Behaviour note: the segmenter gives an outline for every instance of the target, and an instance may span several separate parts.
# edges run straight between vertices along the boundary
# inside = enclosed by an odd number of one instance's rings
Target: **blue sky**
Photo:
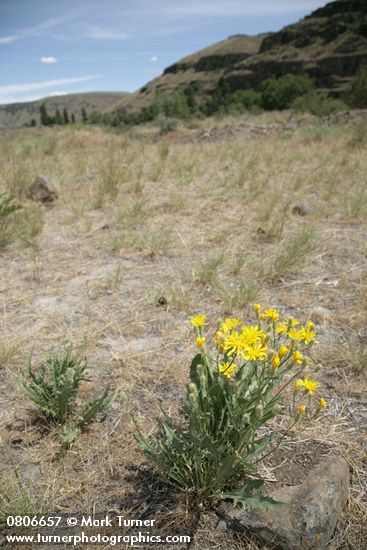
[[[234,34],[256,34],[261,32],[276,31],[285,25],[296,21],[328,2],[321,0],[0,0],[0,104],[21,101],[32,101],[48,95],[92,91],[134,91],[161,73],[169,65],[187,55]]]

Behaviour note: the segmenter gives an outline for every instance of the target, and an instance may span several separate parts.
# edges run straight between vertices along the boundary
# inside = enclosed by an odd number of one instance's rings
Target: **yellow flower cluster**
[[[260,330],[258,326],[252,326],[244,325],[240,332],[236,330],[226,334],[223,330],[223,325],[221,333],[222,332],[227,336],[221,345],[221,349],[229,356],[239,356],[246,360],[255,360],[259,359],[262,360],[266,358],[267,347],[264,343],[266,336],[264,332]]]
[[[293,371],[296,376],[304,372],[312,361],[303,353],[308,347],[317,342],[313,323],[309,320],[303,327],[298,320],[289,317],[281,318],[278,310],[273,308],[263,310],[261,304],[253,304],[258,322],[254,325],[247,325],[240,319],[228,317],[220,323],[215,334],[214,342],[219,352],[217,363],[218,372],[229,379],[236,377],[238,372],[250,362],[265,369],[269,368],[268,375],[279,380],[288,372]],[[294,387],[301,399],[297,399],[298,403],[294,402],[295,409],[301,416],[306,410],[306,406],[299,402],[306,395],[313,396],[319,385],[317,381],[306,377],[295,380]],[[207,353],[205,345],[206,340],[203,331],[206,324],[206,315],[198,313],[189,319],[196,333],[196,343],[203,353]],[[319,404],[319,411],[328,405],[324,398],[320,397]]]
[[[297,379],[294,383],[295,391],[299,392],[303,390],[303,392],[312,396],[319,386],[319,383],[316,381],[306,377],[303,379]],[[327,402],[322,396],[319,401],[318,407],[320,411],[321,410],[327,407]],[[305,406],[301,404],[298,408],[298,413],[302,415],[305,410]],[[303,410],[302,412],[300,411],[301,407]]]

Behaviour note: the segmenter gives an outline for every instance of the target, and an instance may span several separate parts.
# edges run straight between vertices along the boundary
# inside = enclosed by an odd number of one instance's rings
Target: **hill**
[[[58,108],[62,114],[63,108],[67,109],[69,116],[73,113],[77,121],[81,119],[81,110],[84,108],[88,114],[94,111],[101,112],[112,107],[128,94],[121,92],[91,92],[89,93],[82,93],[48,97],[34,102],[15,103],[4,105],[0,105],[0,128],[9,128],[20,127],[30,124],[32,119],[36,120],[38,126],[40,119],[40,106],[44,103],[49,114],[54,115]]]
[[[117,110],[137,111],[151,102],[158,90],[170,94],[191,89],[198,98],[212,94],[221,79],[232,92],[239,89],[258,89],[263,81],[273,76],[277,77],[286,74],[307,74],[314,79],[317,89],[325,91],[335,96],[340,95],[354,76],[362,63],[367,62],[367,2],[363,0],[337,0],[317,10],[297,23],[288,26],[277,32],[254,36],[236,35],[186,57],[166,68],[162,75],[152,81],[136,92],[123,99],[118,106]]]

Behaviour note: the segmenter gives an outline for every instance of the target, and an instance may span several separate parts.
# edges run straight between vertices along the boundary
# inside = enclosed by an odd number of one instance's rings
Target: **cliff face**
[[[220,78],[226,81],[230,89],[258,89],[262,81],[273,76],[277,77],[289,73],[298,74],[307,73],[315,80],[316,87],[337,96],[344,90],[357,71],[360,65],[367,62],[367,0],[337,0],[317,10],[297,23],[288,26],[278,32],[255,36],[237,35],[185,58],[167,68],[163,74],[121,102],[120,108],[137,110],[151,101],[156,91],[160,90],[170,94],[176,91],[182,91],[189,87],[200,97],[211,93],[216,87]]]

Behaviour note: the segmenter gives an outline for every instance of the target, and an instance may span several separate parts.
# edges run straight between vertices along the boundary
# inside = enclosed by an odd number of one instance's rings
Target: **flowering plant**
[[[196,336],[196,343],[200,350],[191,363],[190,378],[183,407],[184,421],[180,426],[164,412],[164,419],[158,427],[158,434],[145,439],[139,430],[135,437],[146,455],[155,465],[164,479],[175,486],[195,494],[201,501],[211,498],[230,498],[248,508],[255,506],[270,508],[279,504],[261,494],[260,489],[264,482],[257,472],[257,466],[264,456],[270,454],[294,425],[303,416],[316,417],[327,404],[323,397],[316,399],[319,383],[310,377],[315,368],[307,352],[317,341],[313,323],[309,320],[304,327],[297,320],[290,318],[280,320],[278,311],[272,308],[262,311],[261,305],[255,304],[256,324],[248,325],[239,319],[228,318],[218,324],[211,346],[207,345],[205,336],[206,318],[204,314],[197,314],[190,320]],[[289,417],[285,427],[280,433],[274,430],[274,423],[267,429],[268,423],[280,415]]]

